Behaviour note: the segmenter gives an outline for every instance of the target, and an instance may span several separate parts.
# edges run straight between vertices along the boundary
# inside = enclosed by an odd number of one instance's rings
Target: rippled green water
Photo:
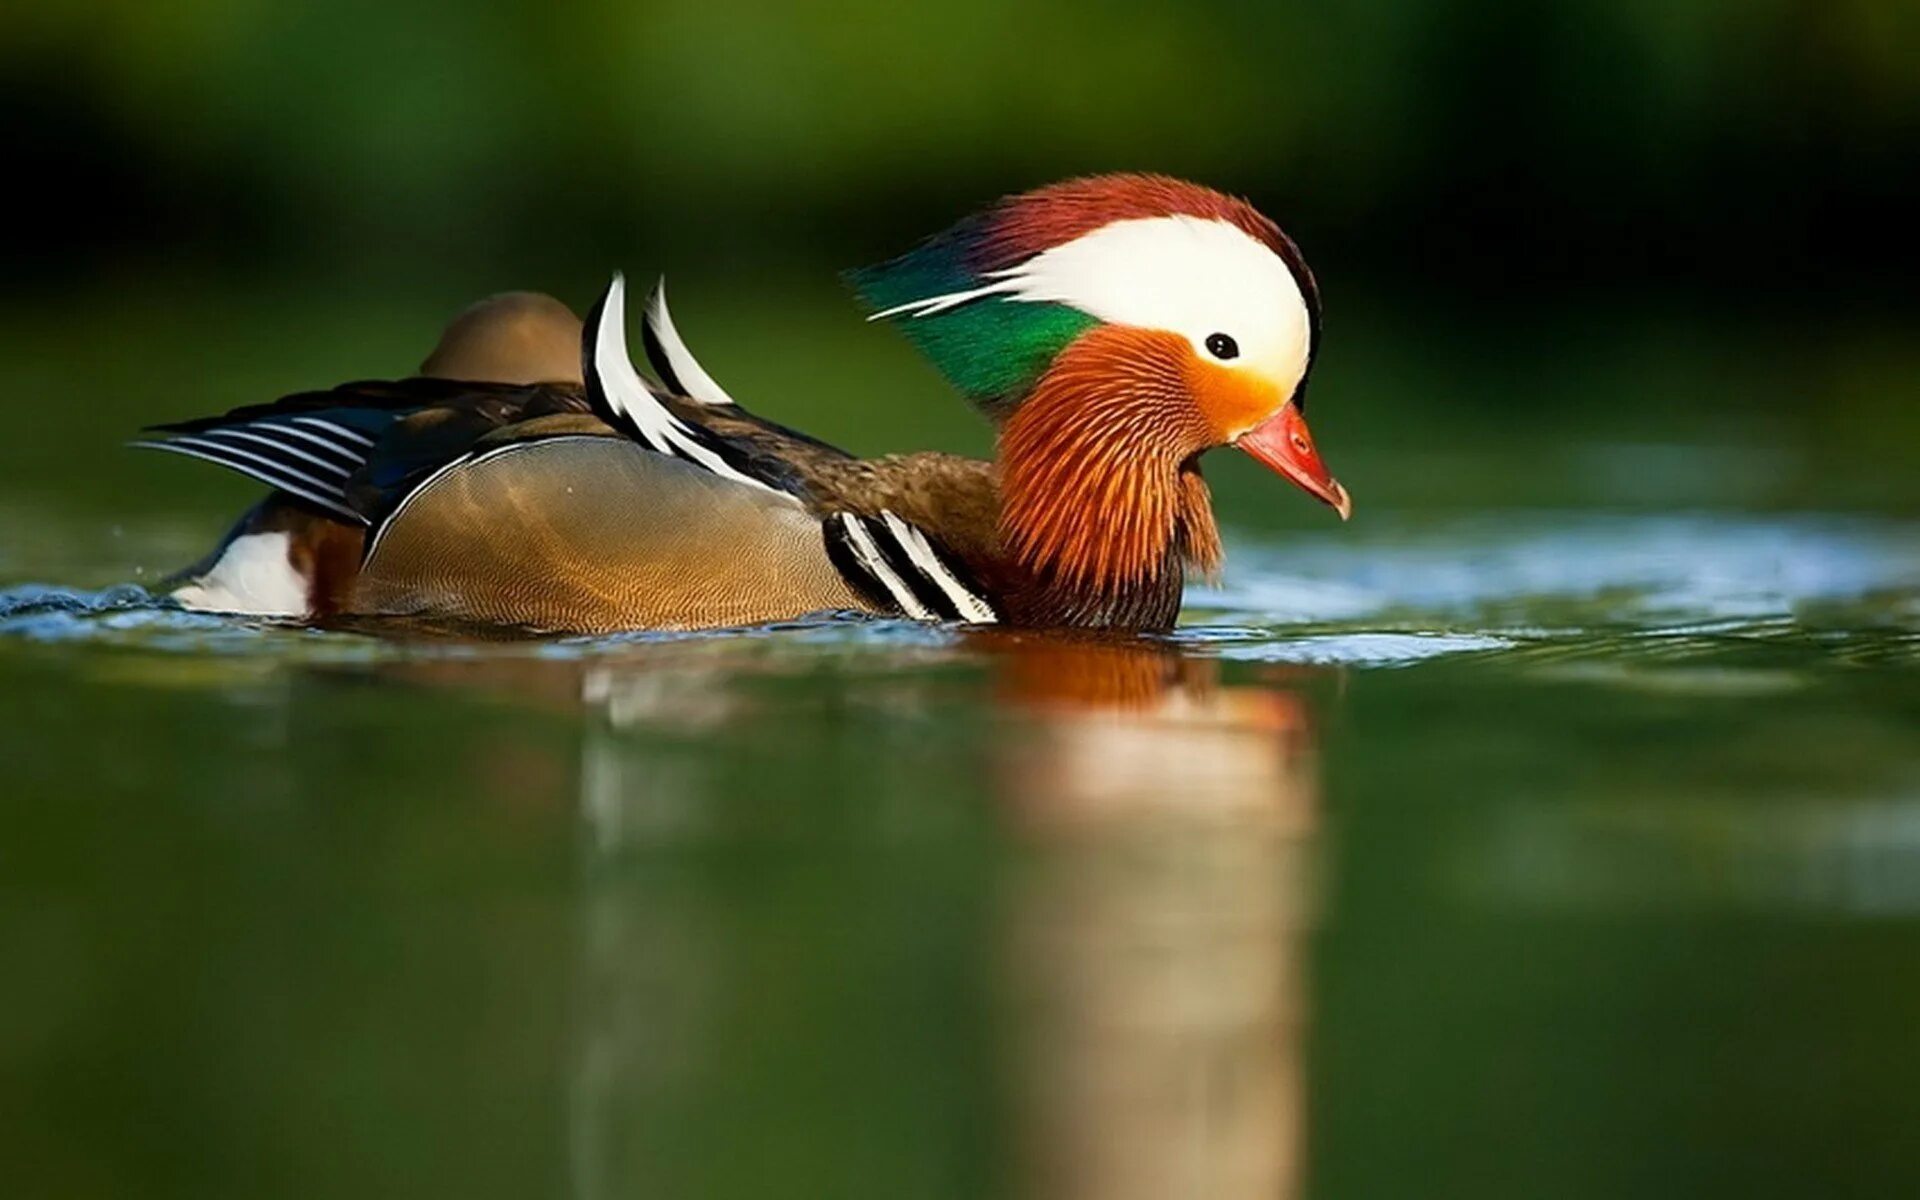
[[[150,371],[155,344],[193,339],[150,314],[141,347],[106,356],[14,319],[12,393],[77,378],[95,400],[14,439],[0,455],[0,1138],[11,1194],[992,1197],[1905,1195],[1920,1179],[1913,1081],[1920,1069],[1920,549],[1907,451],[1779,415],[1813,370],[1701,413],[1475,410],[1383,367],[1425,351],[1385,332],[1322,382],[1320,442],[1362,505],[1346,529],[1232,464],[1218,472],[1231,564],[1222,590],[1194,592],[1182,631],[1160,642],[1090,643],[837,621],[719,635],[493,644],[290,630],[175,612],[136,586],[195,553],[246,489],[200,469],[121,455],[113,440],[133,424],[398,364],[357,357],[400,338],[389,326],[303,326],[290,362],[240,355],[195,380]],[[881,362],[762,407],[866,448],[978,438],[959,413],[863,418],[852,397],[928,384],[876,341],[820,359]],[[1604,357],[1543,366],[1527,385],[1607,392]],[[780,395],[772,368],[740,362],[741,395]],[[806,362],[811,317],[789,319],[775,348]],[[1714,375],[1686,356],[1653,390]],[[285,326],[265,321],[219,334],[244,347]]]

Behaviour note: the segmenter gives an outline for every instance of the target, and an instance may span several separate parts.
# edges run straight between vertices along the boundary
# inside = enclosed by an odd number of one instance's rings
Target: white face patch
[[[1187,216],[1170,216],[1119,221],[1042,253],[1008,274],[1019,281],[1018,299],[1065,303],[1109,323],[1170,331],[1186,336],[1201,359],[1260,373],[1290,396],[1304,372],[1311,347],[1308,306],[1290,269],[1271,249],[1230,222]],[[1223,360],[1209,351],[1207,342],[1214,334],[1225,334],[1238,348],[1238,357]]]
[[[1016,267],[988,275],[986,285],[960,293],[923,299],[875,316],[932,316],[971,301],[988,300],[1064,303],[1107,323],[1168,331],[1185,336],[1203,361],[1256,373],[1290,396],[1304,375],[1311,350],[1310,314],[1301,289],[1284,261],[1263,243],[1229,222],[1185,215],[1120,220],[1039,254]],[[1208,348],[1215,334],[1230,338],[1237,355],[1223,358]]]

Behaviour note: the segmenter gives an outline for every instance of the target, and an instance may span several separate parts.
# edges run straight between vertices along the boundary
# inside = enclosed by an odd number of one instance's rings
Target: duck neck
[[[1000,540],[1012,560],[1049,596],[1049,605],[1070,623],[1154,627],[1172,624],[1186,565],[1210,575],[1219,567],[1220,547],[1207,488],[1199,473],[1194,446],[1205,442],[1197,414],[1185,417],[1179,380],[1133,348],[1116,366],[1114,347],[1104,354],[1075,356],[1070,348],[1007,419],[998,437],[1001,483]]]

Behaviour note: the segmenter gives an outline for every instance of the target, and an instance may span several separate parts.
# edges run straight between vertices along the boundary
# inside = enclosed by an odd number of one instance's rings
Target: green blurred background
[[[1914,136],[1920,132],[1920,14],[1888,0],[1564,0],[1357,0],[1351,3],[768,3],[252,3],[14,4],[0,21],[0,75],[18,190],[9,246],[53,280],[132,269],[365,278],[519,273],[560,282],[604,271],[610,257],[671,263],[860,262],[992,195],[1078,172],[1118,168],[1163,169],[1250,193],[1300,233],[1338,295],[1364,275],[1446,296],[1489,290],[1528,304],[1573,287],[1675,290],[1803,309],[1909,295],[1888,264],[1889,250],[1910,250]]]
[[[94,396],[63,437],[121,509],[181,478],[179,464],[130,466],[113,447],[127,428],[348,377],[405,372],[447,316],[479,295],[513,286],[550,290],[583,309],[612,269],[672,273],[689,336],[744,399],[866,452],[929,444],[980,452],[988,435],[886,331],[861,327],[835,273],[890,254],[999,194],[1096,169],[1161,169],[1248,194],[1301,240],[1326,289],[1329,331],[1317,388],[1319,442],[1367,509],[1517,502],[1904,509],[1914,504],[1920,407],[1911,403],[1915,180],[1920,180],[1920,7],[1884,0],[1627,0],[1148,4],[981,0],[973,4],[190,2],[24,4],[0,13],[0,104],[15,214],[0,229],[0,329],[13,387]],[[1563,450],[1574,443],[1697,450],[1682,468],[1632,452],[1600,464]],[[1228,514],[1256,523],[1275,517],[1233,465],[1223,467]],[[41,474],[45,443],[6,452],[20,478]],[[216,507],[243,494],[208,478]]]

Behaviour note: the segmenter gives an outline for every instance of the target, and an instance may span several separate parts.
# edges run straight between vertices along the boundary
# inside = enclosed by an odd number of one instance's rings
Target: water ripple
[[[1862,518],[1510,514],[1431,524],[1385,522],[1364,536],[1321,535],[1235,547],[1229,586],[1190,591],[1187,623],[1171,639],[1194,653],[1232,661],[1386,668],[1468,659],[1556,671],[1569,678],[1633,679],[1649,686],[1723,687],[1725,669],[1786,672],[1815,667],[1909,667],[1920,664],[1920,533],[1906,523]],[[739,630],[534,639],[384,623],[326,632],[271,621],[187,612],[133,584],[92,591],[28,583],[0,592],[0,640],[352,661],[375,657],[529,656],[583,659],[645,645],[721,639],[791,649],[943,653],[955,646],[954,630],[836,614]]]

